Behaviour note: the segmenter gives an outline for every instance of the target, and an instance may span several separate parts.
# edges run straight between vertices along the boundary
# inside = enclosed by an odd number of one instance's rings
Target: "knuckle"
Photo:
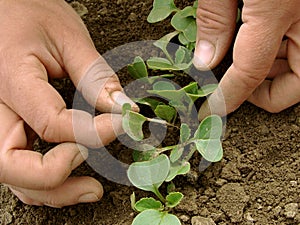
[[[269,98],[267,102],[266,102],[264,107],[262,108],[268,112],[273,113],[279,113],[285,109],[285,107],[283,105],[279,104],[278,103],[275,99],[271,98]]]
[[[251,70],[246,66],[237,66],[234,64],[233,63],[233,67],[236,72],[235,74],[237,75],[236,79],[239,81],[238,83],[242,84],[246,89],[253,90],[264,80],[265,76],[260,70]]]
[[[224,16],[222,11],[216,10],[217,7],[210,7],[206,6],[209,4],[200,4],[199,8],[198,8],[196,17],[199,28],[200,31],[204,32],[208,32],[210,33],[215,32],[216,34],[220,32],[221,31],[228,31],[228,24],[232,23],[231,22],[226,16]]]
[[[61,113],[64,110],[62,109],[60,110],[54,110],[54,113],[49,113],[48,115],[45,113],[43,113],[42,118],[38,119],[38,124],[35,124],[37,134],[44,140],[48,142],[59,142],[61,141],[59,129],[60,129],[58,121],[59,122],[60,121]]]
[[[42,139],[48,142],[51,142],[55,141],[55,137],[54,139],[53,135],[55,132],[54,133],[54,128],[49,121],[49,119],[46,119],[42,121],[37,129],[37,132],[38,134],[41,138]]]
[[[43,190],[47,191],[56,189],[58,187],[63,183],[67,176],[66,170],[62,170],[62,169],[57,168],[55,169],[44,170],[45,178],[43,184]]]

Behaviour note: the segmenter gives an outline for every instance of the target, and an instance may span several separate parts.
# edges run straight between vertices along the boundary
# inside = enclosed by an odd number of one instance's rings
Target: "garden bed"
[[[181,220],[183,224],[199,225],[206,217],[211,224],[225,225],[234,224],[259,224],[263,225],[272,224],[300,224],[300,158],[300,108],[299,104],[277,114],[270,114],[248,103],[244,103],[239,109],[227,118],[226,130],[223,143],[224,157],[220,162],[213,164],[203,172],[198,171],[199,156],[195,155],[192,161],[193,166],[191,172],[184,176],[178,176],[175,181],[177,189],[183,193],[185,197],[180,205],[173,211]],[[0,186],[0,224],[60,224],[69,225],[77,224],[130,225],[135,215],[131,208],[129,197],[134,190],[139,198],[147,194],[134,188],[118,184],[107,180],[96,173],[86,163],[75,170],[74,175],[89,175],[98,179],[103,184],[105,192],[103,199],[99,203],[89,204],[83,204],[57,209],[24,205],[4,186]],[[152,0],[137,1],[133,0],[81,0],[77,1],[87,8],[87,12],[83,17],[98,51],[102,54],[120,45],[135,41],[146,40],[156,40],[172,30],[167,21],[156,24],[148,24],[146,20],[152,6]],[[70,106],[74,89],[69,81],[65,80],[56,86]],[[126,162],[130,156],[126,148],[121,145],[116,141],[111,146],[115,155]],[[230,53],[214,72],[219,76],[227,69],[231,62]],[[176,1],[180,5],[190,4],[194,1],[184,0]],[[127,77],[120,74],[121,85],[127,84]]]

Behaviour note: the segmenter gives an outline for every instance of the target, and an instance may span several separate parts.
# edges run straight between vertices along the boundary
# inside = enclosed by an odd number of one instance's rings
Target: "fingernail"
[[[196,47],[193,61],[196,68],[201,69],[207,69],[213,58],[215,53],[215,47],[209,42],[204,40],[200,40],[197,45]]]
[[[88,149],[85,147],[79,144],[76,144],[79,150],[79,152],[74,158],[72,162],[72,170],[79,166],[82,162],[88,158]]]
[[[99,201],[101,199],[94,193],[88,193],[81,195],[78,200],[79,203],[87,203]]]
[[[126,95],[122,92],[120,91],[116,91],[111,94],[112,99],[118,104],[122,106],[123,105],[126,103],[129,103],[130,104],[133,111],[139,111],[139,107]]]

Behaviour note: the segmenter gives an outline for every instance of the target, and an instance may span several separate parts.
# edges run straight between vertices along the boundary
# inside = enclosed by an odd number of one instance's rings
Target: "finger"
[[[63,184],[52,190],[46,190],[48,191],[40,190],[33,190],[11,186],[9,186],[11,190],[23,203],[31,205],[37,205],[39,206],[44,205],[59,208],[80,203],[87,203],[99,201],[103,195],[103,187],[98,181],[93,178],[89,177],[69,177]]]
[[[249,11],[252,12],[254,11],[243,9],[247,12],[243,14],[244,22],[239,31],[235,44],[233,54],[233,63],[227,71],[219,84],[218,92],[213,93],[205,104],[200,108],[199,115],[200,118],[211,112],[221,115],[225,115],[233,111],[237,108],[248,98],[258,85],[262,83],[267,76],[272,66],[280,47],[282,39],[286,31],[284,28],[289,26],[283,20],[278,22],[278,18],[264,18],[264,16],[256,15],[250,15]],[[221,102],[225,102],[226,107],[225,109],[221,109],[215,105]]]
[[[7,185],[14,195],[21,201],[25,204],[39,206],[43,206],[44,204],[42,202],[34,200],[34,199],[28,197],[24,194],[22,192],[18,191],[11,186]]]
[[[72,170],[82,163],[87,157],[87,149],[81,146],[71,143],[64,143],[55,147],[45,154],[44,156],[37,152],[21,149],[23,148],[13,148],[5,150],[2,149],[0,162],[1,164],[0,182],[20,187],[39,190],[46,190],[53,189],[61,185],[67,178],[70,174]],[[10,140],[12,143],[14,140]]]
[[[213,68],[222,60],[230,46],[234,34],[236,21],[237,11],[237,1],[235,0],[214,1],[210,0],[199,0],[197,14],[197,37],[194,61],[194,65],[199,69]]]
[[[138,111],[138,106],[129,98],[122,92],[122,88],[118,78],[112,69],[108,65],[102,57],[98,57],[89,67],[85,73],[80,77],[81,79],[77,86],[78,90],[82,93],[85,99],[93,106],[102,112],[107,112],[122,113],[122,104],[128,103],[132,106],[133,110]]]
[[[268,78],[272,79],[277,76],[281,74],[283,74],[291,71],[288,61],[285,59],[276,59],[267,77]]]
[[[300,82],[300,76],[292,72],[291,72],[276,76],[273,81],[264,81],[252,94],[248,99],[248,101],[263,109],[267,110],[269,112],[276,113],[281,111],[299,102],[300,100],[300,94],[299,90]]]
[[[121,116],[105,114],[94,117],[88,113],[80,110],[72,110],[66,109],[66,105],[62,98],[54,88],[47,83],[46,76],[46,72],[44,68],[37,59],[33,59],[28,65],[25,64],[21,74],[14,75],[15,78],[13,86],[18,88],[12,92],[5,92],[1,93],[6,104],[22,118],[23,118],[30,127],[43,139],[49,142],[77,142],[90,147],[100,147],[107,144],[116,138],[117,135],[123,133],[121,122],[122,120]],[[2,121],[7,119],[3,116]],[[11,84],[8,82],[8,86]]]
[[[287,33],[288,39],[281,46],[280,51],[283,53],[281,55],[288,58],[286,64],[288,61],[289,70],[282,73],[278,70],[278,73],[275,77],[273,81],[266,81],[261,84],[253,93],[248,100],[254,104],[270,112],[279,112],[299,102],[300,100],[300,94],[299,90],[300,82],[300,71],[299,67],[300,53],[299,41],[298,36],[300,29],[299,23],[294,23],[291,27]]]
[[[63,37],[65,45],[61,48],[59,50],[61,54],[62,64],[77,88],[83,95],[86,100],[94,107],[103,112],[108,112],[121,113],[122,106],[112,98],[112,94],[117,91],[118,92],[122,91],[122,87],[116,74],[107,63],[104,58],[99,55],[91,39],[88,31],[79,16],[72,10],[68,13],[72,20],[72,29],[76,30],[77,34],[76,36],[66,33]],[[131,104],[133,110],[137,111],[138,108],[124,93],[122,99],[126,99],[126,102]],[[59,38],[54,45],[61,46],[61,40]]]

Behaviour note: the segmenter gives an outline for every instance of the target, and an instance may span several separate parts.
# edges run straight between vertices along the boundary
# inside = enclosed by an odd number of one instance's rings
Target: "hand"
[[[234,44],[233,57],[233,62],[220,82],[218,90],[211,95],[201,108],[199,112],[200,119],[211,113],[225,115],[235,110],[246,100],[270,112],[278,112],[295,104],[300,101],[300,66],[299,62],[300,58],[300,14],[299,9],[300,5],[300,1],[296,0],[277,0],[272,1],[244,0],[244,6],[242,10],[242,19],[243,23],[239,30]],[[199,69],[212,68],[216,66],[221,60],[230,46],[234,34],[237,6],[237,0],[212,1],[210,0],[199,0],[199,5],[197,15],[198,35],[194,63]],[[218,107],[225,102],[225,107]]]
[[[69,178],[70,172],[86,159],[88,152],[82,145],[93,147],[98,147],[108,144],[122,131],[120,114],[112,114],[108,112],[120,113],[122,102],[133,103],[123,94],[118,78],[96,50],[86,28],[80,18],[67,3],[62,0],[43,1],[39,0],[13,0],[0,2],[0,10],[1,29],[0,38],[0,125],[0,182],[6,184],[24,203],[36,205],[44,205],[59,207],[84,202],[93,202],[99,200],[103,193],[101,184],[96,180],[90,177],[77,177]],[[107,112],[95,117],[83,111],[71,109],[67,109],[63,100],[53,87],[48,83],[48,79],[66,77],[68,74],[77,88],[90,103],[102,112]],[[58,143],[58,145],[49,151],[45,155],[32,151],[32,144],[36,134],[46,141]]]

